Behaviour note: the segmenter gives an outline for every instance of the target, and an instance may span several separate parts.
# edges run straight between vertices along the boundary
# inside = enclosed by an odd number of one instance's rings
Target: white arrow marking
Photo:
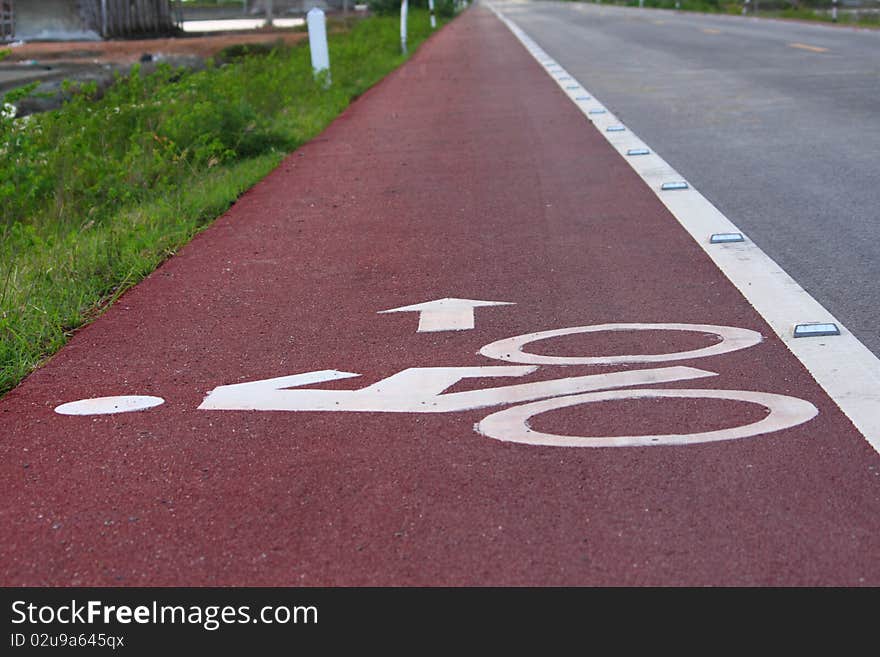
[[[446,298],[438,300],[382,311],[378,314],[398,312],[420,312],[419,326],[416,332],[434,332],[452,330],[466,330],[473,329],[475,325],[474,311],[475,307],[510,305],[516,305],[512,302],[504,302],[486,301],[452,298]]]

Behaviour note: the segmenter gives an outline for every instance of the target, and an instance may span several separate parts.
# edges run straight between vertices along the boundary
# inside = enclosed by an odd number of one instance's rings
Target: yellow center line
[[[656,25],[664,25],[666,22],[667,21],[659,20],[653,20],[652,22]]]
[[[713,28],[704,28],[701,30],[703,33],[710,34],[720,34],[721,30]]]
[[[813,52],[823,53],[828,52],[829,48],[826,48],[799,43],[789,43],[788,46],[794,48],[806,50]]]

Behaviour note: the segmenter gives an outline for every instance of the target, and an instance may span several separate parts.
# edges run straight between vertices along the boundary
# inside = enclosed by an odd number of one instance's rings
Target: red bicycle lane
[[[474,7],[437,34],[405,65],[362,97],[317,139],[297,151],[212,226],[120,301],[0,403],[4,533],[0,541],[2,583],[9,585],[393,585],[874,584],[880,583],[879,458],[793,356],[642,182],[490,12]],[[758,391],[802,400],[819,413],[781,430],[717,442],[609,447],[560,447],[486,437],[485,418],[512,405],[511,387],[565,380],[554,393],[525,388],[516,404],[590,391],[596,375],[666,380],[608,384],[642,389]],[[648,397],[643,393],[562,408],[530,418],[532,432],[569,436],[665,436],[720,431],[768,418],[762,405],[718,398]],[[562,328],[638,324],[640,330],[583,332],[527,343],[524,352],[569,358],[709,351],[653,362],[536,364],[513,352],[485,349],[498,340]],[[75,400],[116,395],[154,395],[166,403],[146,411],[103,415],[59,415],[54,408]],[[359,374],[286,381],[209,403],[219,386],[325,371]],[[514,304],[449,308],[440,314],[379,312],[450,297]],[[708,326],[745,329],[742,339],[721,340]],[[421,368],[396,387],[383,381],[409,368]],[[254,408],[289,410],[223,410],[243,398]],[[667,330],[649,325],[697,325],[698,331]],[[372,386],[377,394],[355,397],[348,392]],[[476,397],[450,395],[503,387]],[[445,403],[442,413],[417,407]]]

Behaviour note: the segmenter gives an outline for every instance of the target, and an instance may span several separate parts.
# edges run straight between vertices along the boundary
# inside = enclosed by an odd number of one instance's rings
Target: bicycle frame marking
[[[687,367],[673,367],[589,375],[461,392],[443,393],[449,388],[465,378],[525,377],[537,370],[535,366],[489,366],[477,367],[409,368],[367,387],[356,390],[289,389],[296,386],[358,376],[354,374],[330,370],[218,387],[210,392],[199,408],[203,410],[235,410],[417,413],[440,413],[457,412],[613,388],[658,384],[714,376],[713,372]]]

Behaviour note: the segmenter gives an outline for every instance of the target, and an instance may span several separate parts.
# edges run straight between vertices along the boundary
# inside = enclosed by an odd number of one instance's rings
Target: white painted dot
[[[79,400],[63,404],[55,408],[55,412],[64,415],[95,415],[112,414],[145,410],[161,405],[165,400],[159,397],[151,396],[112,396]]]

